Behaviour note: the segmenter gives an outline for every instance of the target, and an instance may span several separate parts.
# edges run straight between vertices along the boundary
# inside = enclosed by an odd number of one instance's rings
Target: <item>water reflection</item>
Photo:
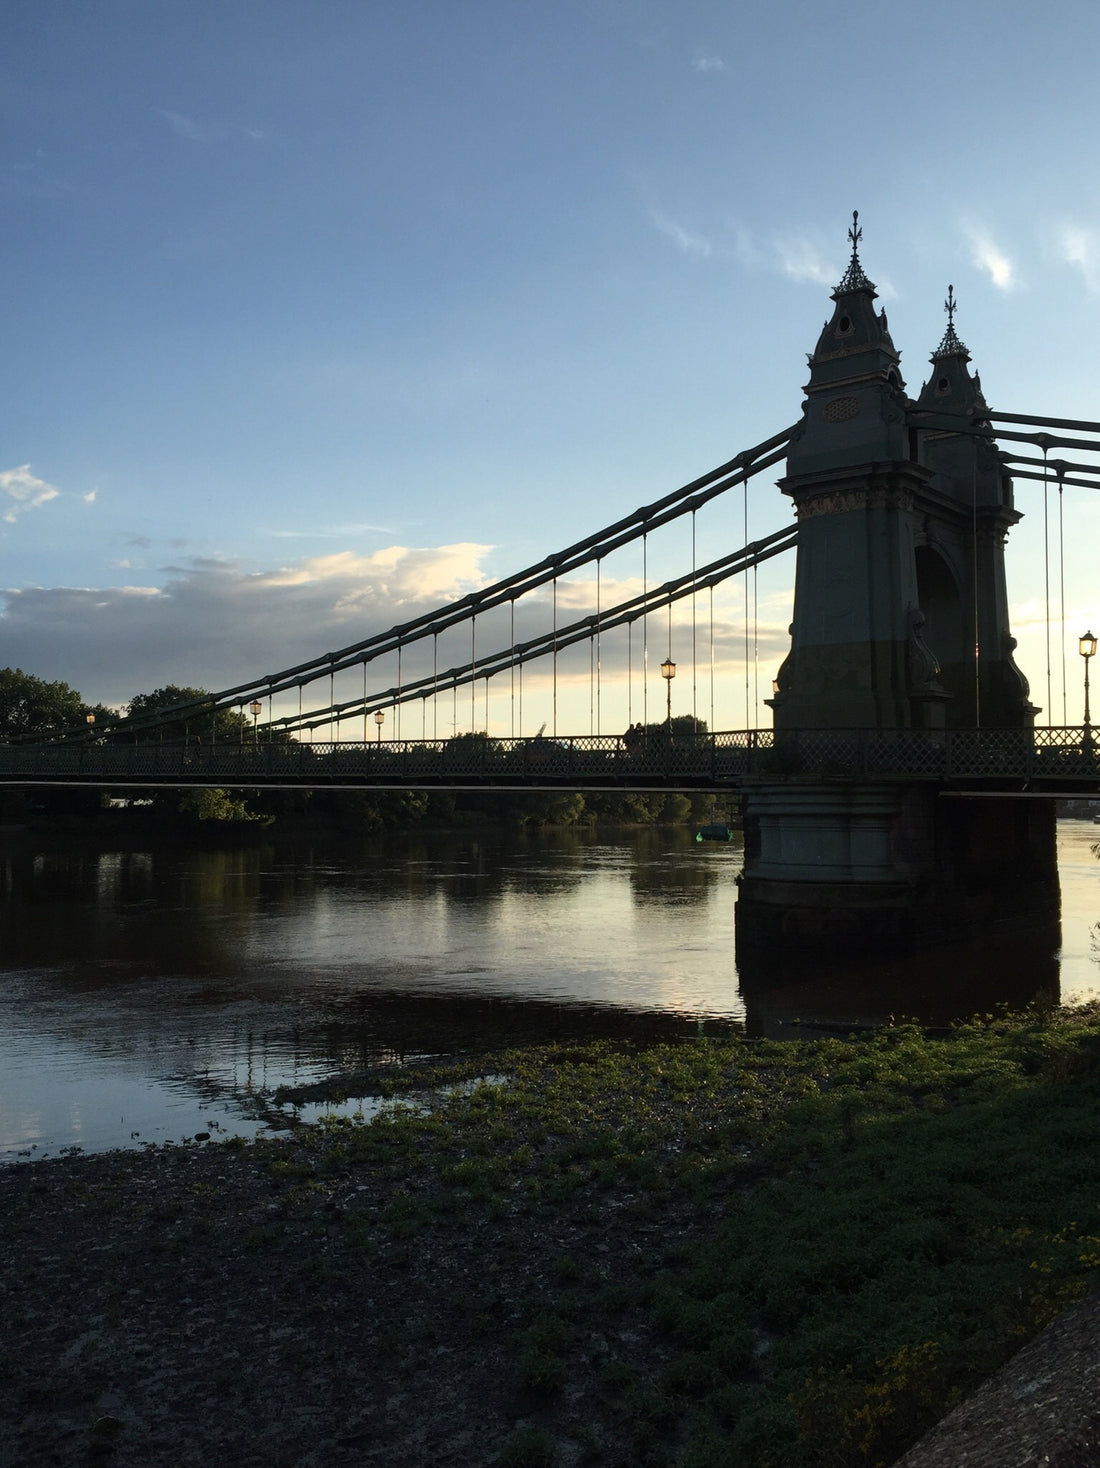
[[[1100,884],[1093,825],[1072,821],[1061,826],[1062,940],[1049,926],[1026,942],[989,943],[870,966],[824,970],[811,961],[737,974],[732,942],[739,846],[697,846],[686,833],[642,831],[614,840],[580,831],[543,835],[434,837],[225,851],[100,853],[13,846],[0,852],[0,1158],[72,1144],[96,1149],[222,1129],[247,1133],[267,1123],[269,1091],[421,1055],[557,1038],[681,1035],[745,1024],[753,1033],[814,1033],[914,1015],[931,1024],[1043,996],[1081,998],[1096,987]]]
[[[150,853],[119,853],[6,851],[0,858],[5,897],[0,906],[0,946],[4,968],[64,964],[135,964],[155,971],[172,966],[174,954],[186,954],[188,966],[204,970],[229,966],[227,955],[245,931],[260,897],[261,852],[253,851],[205,851],[178,861],[158,859]]]
[[[960,1019],[1010,1008],[1057,1004],[1061,996],[1057,918],[1048,914],[1030,932],[997,941],[949,945],[938,950],[883,961],[845,965],[825,964],[808,957],[804,964],[741,973],[741,991],[746,1003],[746,1025],[750,1032],[780,1038],[850,1030],[915,1019],[932,1028],[945,1028]]]
[[[629,871],[631,893],[635,903],[644,906],[654,903],[667,907],[694,906],[704,907],[714,894],[714,887],[721,876],[728,876],[728,863],[704,859],[690,831],[665,832],[650,830],[635,844],[633,861]],[[670,848],[695,860],[686,860],[676,868],[675,880],[671,880],[667,857]],[[741,865],[742,847],[735,847],[737,868]]]

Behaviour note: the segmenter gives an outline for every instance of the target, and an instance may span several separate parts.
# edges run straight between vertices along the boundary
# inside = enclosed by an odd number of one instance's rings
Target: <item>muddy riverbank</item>
[[[0,1466],[111,1464],[123,1468],[186,1468],[220,1462],[267,1468],[381,1464],[703,1465],[787,1468],[891,1461],[1096,1280],[1100,1258],[1100,1194],[1095,1176],[1100,1020],[1095,1010],[964,1026],[945,1040],[929,1040],[912,1026],[810,1043],[735,1040],[532,1048],[386,1083],[410,1095],[365,1125],[336,1120],[280,1141],[199,1143],[23,1164],[0,1171]]]

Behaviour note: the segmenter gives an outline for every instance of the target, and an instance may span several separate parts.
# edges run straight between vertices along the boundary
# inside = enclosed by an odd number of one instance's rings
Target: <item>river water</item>
[[[740,845],[697,845],[688,832],[493,834],[392,837],[372,842],[186,851],[112,852],[49,848],[18,839],[0,847],[0,1163],[45,1157],[73,1147],[90,1151],[183,1140],[198,1133],[251,1135],[286,1122],[293,1108],[273,1102],[271,1092],[414,1057],[560,1037],[719,1033],[734,1028],[777,1035],[814,1034],[911,1015],[933,1024],[1046,995],[1070,1002],[1094,997],[1100,986],[1100,864],[1094,851],[1100,827],[1084,821],[1059,822],[1062,934],[928,953],[844,972],[813,969],[809,958],[784,973],[739,973],[733,939]]]

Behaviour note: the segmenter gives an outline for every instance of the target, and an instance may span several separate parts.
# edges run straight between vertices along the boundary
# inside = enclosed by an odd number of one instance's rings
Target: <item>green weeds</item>
[[[556,1451],[553,1440],[537,1428],[525,1426],[513,1433],[503,1446],[497,1460],[502,1468],[552,1468],[557,1459]]]
[[[271,1154],[273,1178],[296,1193],[360,1168],[393,1187],[376,1217],[350,1214],[345,1226],[352,1246],[382,1249],[391,1265],[423,1230],[481,1229],[518,1218],[574,1239],[542,1261],[543,1293],[514,1340],[517,1383],[552,1404],[592,1389],[641,1461],[693,1468],[839,1468],[890,1463],[966,1391],[1100,1276],[1100,1186],[1094,1164],[1100,1091],[1100,1010],[983,1018],[936,1040],[905,1023],[853,1040],[790,1042],[702,1039],[653,1046],[555,1045],[482,1059],[479,1067],[431,1074],[433,1107],[396,1104],[364,1124],[335,1119]],[[524,1428],[500,1449],[500,1463],[552,1462],[553,1441]],[[608,1274],[576,1240],[606,1238],[633,1251]],[[473,1335],[493,1329],[487,1300],[476,1295],[455,1305]]]

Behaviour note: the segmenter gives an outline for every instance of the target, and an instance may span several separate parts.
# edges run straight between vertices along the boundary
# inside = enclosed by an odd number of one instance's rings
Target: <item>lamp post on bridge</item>
[[[1084,733],[1083,744],[1086,751],[1091,751],[1093,744],[1091,729],[1089,693],[1089,659],[1095,655],[1097,650],[1097,640],[1089,630],[1079,638],[1079,651],[1084,660]]]
[[[258,700],[253,700],[249,706],[253,719],[253,739],[254,745],[258,745],[258,719],[262,711],[262,703]]]
[[[670,740],[672,735],[671,714],[671,684],[676,672],[676,664],[668,657],[661,665],[660,669],[661,675],[666,681],[666,720],[667,730]]]
[[[384,710],[380,709],[376,709],[373,716],[377,730],[377,743],[380,747],[382,730],[385,718]]]

